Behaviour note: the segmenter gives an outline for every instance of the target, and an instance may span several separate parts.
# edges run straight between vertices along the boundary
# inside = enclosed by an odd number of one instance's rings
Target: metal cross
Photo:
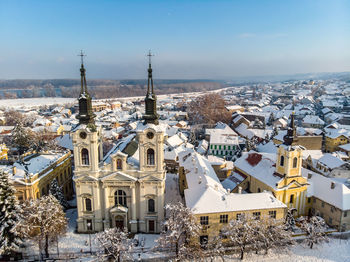
[[[81,57],[81,64],[83,64],[83,57],[86,56],[83,52],[82,49],[80,53],[81,54],[77,55]]]
[[[149,64],[151,64],[151,57],[154,56],[151,52],[151,50],[148,51],[150,52],[146,55],[149,57]]]

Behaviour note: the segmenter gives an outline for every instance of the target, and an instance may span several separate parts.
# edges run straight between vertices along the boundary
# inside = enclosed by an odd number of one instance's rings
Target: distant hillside
[[[49,80],[0,80],[0,98],[20,98],[43,97],[77,97],[80,90],[80,80],[76,79],[51,79]],[[95,99],[118,97],[140,96],[145,94],[146,90],[146,80],[100,80],[88,80],[88,87],[91,94]],[[157,94],[196,92],[212,90],[223,88],[225,86],[224,82],[208,80],[154,80],[154,86]]]

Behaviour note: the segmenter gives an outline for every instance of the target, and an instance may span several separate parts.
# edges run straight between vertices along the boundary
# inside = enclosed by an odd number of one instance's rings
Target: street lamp
[[[87,227],[89,234],[89,242],[90,250],[90,254],[92,254],[91,239],[91,224],[92,226],[91,222],[89,222],[87,223]]]

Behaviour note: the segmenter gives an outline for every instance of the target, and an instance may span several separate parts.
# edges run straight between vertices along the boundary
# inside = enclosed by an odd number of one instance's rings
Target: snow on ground
[[[166,186],[165,193],[165,204],[171,203],[182,202],[182,199],[179,192],[178,183],[178,174],[168,173],[166,175],[165,188]]]
[[[6,99],[0,100],[0,109],[1,107],[10,108],[16,108],[14,109],[23,108],[31,108],[43,106],[47,105],[47,106],[59,104],[60,105],[72,103],[76,103],[77,102],[77,98],[68,98],[52,97],[48,97],[46,98],[33,98],[13,99]]]
[[[278,252],[273,250],[267,255],[260,254],[257,255],[253,252],[246,255],[243,261],[250,262],[256,261],[263,262],[285,261],[292,262],[346,262],[350,261],[350,240],[331,239],[329,243],[325,243],[317,245],[312,249],[305,247],[303,244],[299,244],[293,247],[288,251],[280,251]],[[241,261],[237,255],[234,257],[225,257],[225,261]],[[221,261],[219,258],[217,261]]]
[[[65,212],[68,219],[68,228],[67,232],[64,237],[59,238],[59,251],[62,255],[62,253],[71,253],[88,252],[90,251],[89,238],[89,234],[80,234],[74,233],[76,227],[77,211],[74,207],[74,209],[69,209]],[[39,251],[38,250],[38,245],[35,243],[28,242],[28,245],[25,251],[27,255],[38,255]],[[95,234],[91,234],[91,241],[92,251],[96,251],[97,247],[95,243]],[[57,248],[55,243],[50,246],[49,253],[53,254],[57,254]]]

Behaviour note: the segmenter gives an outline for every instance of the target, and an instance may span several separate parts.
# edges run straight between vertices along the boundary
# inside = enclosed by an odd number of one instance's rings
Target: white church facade
[[[135,132],[116,144],[104,157],[102,147],[102,128],[95,125],[91,104],[91,98],[87,90],[84,67],[82,62],[81,70],[81,93],[79,99],[79,124],[72,133],[72,137],[74,148],[74,161],[75,165],[74,176],[76,190],[78,217],[77,222],[78,232],[102,231],[107,228],[117,227],[126,228],[132,232],[160,233],[164,215],[165,169],[163,150],[164,146],[164,131],[158,123],[158,116],[156,112],[156,97],[153,91],[153,85],[151,64],[149,64],[148,75],[148,89],[145,101],[146,107],[144,122],[140,123]]]

